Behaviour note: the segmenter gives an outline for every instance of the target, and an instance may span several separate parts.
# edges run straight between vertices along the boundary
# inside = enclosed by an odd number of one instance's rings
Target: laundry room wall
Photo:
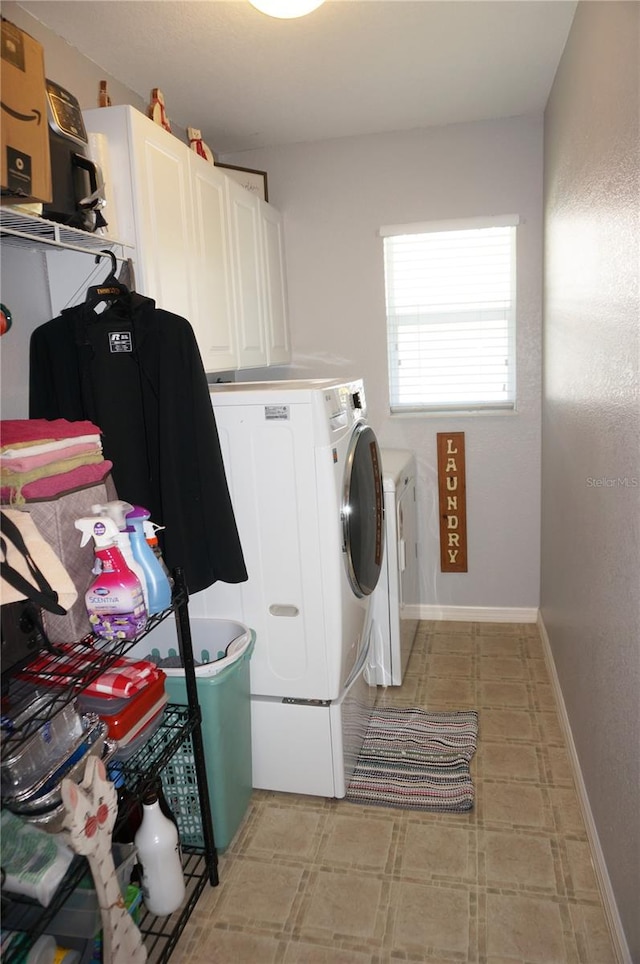
[[[294,372],[300,376],[364,377],[370,420],[384,446],[413,449],[416,454],[422,616],[533,618],[539,594],[541,289],[542,279],[542,117],[526,117],[389,134],[350,138],[233,154],[224,161],[268,171],[271,201],[284,213]],[[518,229],[517,413],[460,417],[389,416],[382,241],[377,232],[382,225],[498,214],[519,214],[523,222]],[[440,573],[435,436],[444,430],[465,432],[467,466],[468,574]]]
[[[606,861],[603,889],[614,893],[619,915],[610,922],[616,931],[624,928],[628,949],[619,954],[620,961],[640,962],[640,822],[637,815],[640,790],[640,670],[638,573],[640,560],[640,257],[640,90],[637,79],[640,48],[640,4],[627,2],[601,3],[580,2],[545,114],[545,208],[546,224],[543,419],[543,499],[541,617],[554,662],[590,814],[588,825],[598,869]]]

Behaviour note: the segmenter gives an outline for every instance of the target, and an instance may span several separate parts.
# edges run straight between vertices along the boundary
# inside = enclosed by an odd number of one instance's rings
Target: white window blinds
[[[382,229],[384,252],[391,412],[398,413],[429,411],[512,409],[515,404],[515,278],[517,217],[392,226]]]

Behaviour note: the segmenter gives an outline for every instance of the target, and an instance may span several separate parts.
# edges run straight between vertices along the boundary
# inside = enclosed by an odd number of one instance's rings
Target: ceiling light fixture
[[[257,9],[263,13],[275,18],[288,19],[304,16],[316,9],[325,1],[323,0],[250,0],[250,3]]]

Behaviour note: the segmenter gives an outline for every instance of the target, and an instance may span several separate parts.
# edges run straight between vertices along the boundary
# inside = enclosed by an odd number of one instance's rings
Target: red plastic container
[[[86,712],[90,706],[92,712],[96,713],[108,726],[108,737],[120,742],[127,740],[130,734],[134,735],[140,728],[145,718],[150,719],[149,713],[153,710],[158,710],[164,706],[166,699],[162,702],[165,692],[165,673],[159,670],[157,678],[155,678],[136,695],[126,700],[101,699],[95,695],[86,699],[82,693],[78,698],[78,705]]]

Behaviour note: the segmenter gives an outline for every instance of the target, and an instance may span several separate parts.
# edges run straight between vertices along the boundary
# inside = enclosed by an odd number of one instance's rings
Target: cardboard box
[[[0,119],[2,156],[1,165],[2,203],[18,203],[23,201],[48,202],[52,201],[52,188],[43,47],[36,40],[4,18],[1,24],[1,115]]]

